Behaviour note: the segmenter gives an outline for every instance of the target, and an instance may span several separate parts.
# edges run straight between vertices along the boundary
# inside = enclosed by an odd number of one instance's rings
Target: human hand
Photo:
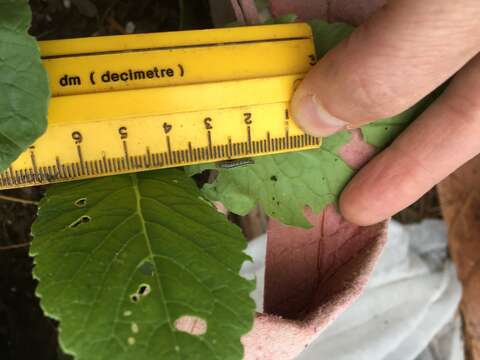
[[[457,72],[446,91],[406,130],[386,149],[366,165],[347,186],[340,199],[340,210],[349,221],[366,226],[381,221],[409,205],[450,173],[480,152],[480,54],[480,2],[476,0],[463,0],[454,2],[447,0],[392,0],[354,31],[352,35],[318,62],[298,88],[292,100],[293,117],[304,130],[313,135],[326,136],[349,127],[357,127],[372,121],[396,115],[414,104]]]

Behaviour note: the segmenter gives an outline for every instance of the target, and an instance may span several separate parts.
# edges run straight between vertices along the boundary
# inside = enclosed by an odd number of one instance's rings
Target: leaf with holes
[[[27,0],[0,0],[0,136],[0,170],[4,170],[14,160],[45,131],[47,124],[47,105],[50,94],[46,72],[41,64],[39,51],[37,43],[27,32],[30,25],[31,13]]]
[[[347,133],[341,133],[324,140],[324,143],[320,149],[297,153],[274,155],[255,158],[255,164],[231,169],[220,168],[215,164],[210,164],[186,167],[186,171],[192,175],[210,169],[218,170],[219,174],[214,182],[204,186],[203,191],[210,200],[222,202],[233,214],[246,215],[258,202],[262,205],[268,215],[287,225],[311,227],[303,214],[304,206],[310,206],[314,212],[318,212],[330,203],[335,202],[343,188],[353,175],[353,171],[338,154],[337,150],[349,140]],[[411,108],[399,115],[367,125],[361,129],[364,141],[380,149],[386,146],[438,96],[440,89],[430,95]],[[321,57],[343,40],[353,31],[353,27],[340,23],[331,24],[320,20],[312,20],[310,24],[314,35],[317,55]]]
[[[307,228],[311,226],[305,217],[303,211],[305,206],[310,206],[315,213],[323,209],[325,205],[335,202],[342,189],[353,175],[353,171],[341,158],[337,152],[341,146],[347,143],[350,138],[349,132],[343,132],[326,139],[319,149],[300,152],[259,157],[254,159],[254,164],[230,169],[218,168],[213,164],[190,167],[186,169],[191,175],[207,169],[216,168],[220,174],[212,184],[206,184],[203,189],[204,194],[211,200],[221,202],[231,211],[240,215],[245,215],[259,202],[268,215],[279,220],[285,224]]]
[[[239,276],[240,265],[249,258],[243,253],[246,243],[239,229],[202,198],[194,182],[178,170],[170,170],[109,177],[93,180],[63,184],[50,188],[40,205],[38,217],[32,229],[34,238],[30,252],[35,258],[34,276],[39,280],[37,292],[46,315],[60,321],[60,340],[64,350],[75,355],[77,360],[136,359],[241,359],[243,352],[240,337],[252,327],[255,305],[249,294],[254,288],[253,282]]]

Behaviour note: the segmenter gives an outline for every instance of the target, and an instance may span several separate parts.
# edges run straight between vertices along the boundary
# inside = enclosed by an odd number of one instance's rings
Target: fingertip
[[[304,90],[300,84],[300,87],[293,96],[291,104],[292,116],[297,125],[308,134],[316,136],[328,136],[344,129],[348,126],[348,123],[334,116],[327,111],[323,105],[318,94]]]
[[[345,219],[351,223],[361,226],[367,226],[375,224],[385,220],[389,216],[378,216],[378,214],[374,213],[368,205],[364,203],[365,199],[362,195],[359,195],[355,188],[355,184],[352,184],[352,186],[348,186],[340,196],[339,207],[340,212]]]

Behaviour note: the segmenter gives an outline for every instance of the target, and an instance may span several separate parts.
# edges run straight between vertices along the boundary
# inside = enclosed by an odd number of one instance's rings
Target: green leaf
[[[27,0],[0,0],[0,151],[0,170],[4,170],[13,161],[45,131],[47,124],[47,107],[50,94],[46,72],[41,64],[39,51],[37,43],[27,32],[31,19],[31,12]]]
[[[312,29],[318,59],[323,56],[330,50],[351,34],[354,29],[352,26],[342,23],[330,23],[320,20],[311,20],[309,23]]]
[[[261,204],[268,215],[279,220],[285,224],[304,227],[310,226],[303,214],[304,206],[309,205],[315,213],[320,211],[328,204],[336,201],[343,188],[353,175],[354,171],[337,155],[338,149],[349,140],[349,133],[344,132],[325,139],[320,149],[303,152],[267,156],[255,158],[255,164],[231,169],[218,168],[215,164],[204,164],[187,167],[186,171],[191,175],[213,169],[218,170],[218,176],[214,182],[204,186],[203,191],[210,200],[222,202],[231,212],[245,216],[257,203]],[[379,148],[385,147],[438,96],[438,92],[428,96],[412,108],[397,116],[370,124],[361,129],[365,141]],[[340,23],[330,24],[324,21],[314,20],[310,22],[313,31],[318,57],[322,56],[353,32],[353,27]]]
[[[320,148],[315,150],[258,157],[254,159],[254,164],[231,169],[217,168],[218,176],[212,184],[206,184],[203,189],[204,194],[213,201],[220,201],[232,212],[241,215],[246,215],[259,202],[268,215],[279,220],[285,224],[307,228],[311,226],[303,214],[304,207],[309,206],[315,212],[321,211],[327,204],[335,202],[341,191],[353,174],[353,170],[343,161],[337,153],[338,149],[349,141],[351,135],[347,132],[342,132],[326,139]],[[186,170],[191,174],[197,173],[207,169],[215,168],[214,164],[191,167]]]
[[[447,85],[443,85],[407,110],[396,116],[370,123],[362,127],[361,129],[364,141],[380,149],[383,149],[387,146],[414,120],[441,94]]]
[[[324,140],[320,149],[301,152],[266,156],[255,158],[255,164],[231,169],[225,169],[217,168],[216,164],[204,164],[187,167],[186,172],[192,175],[210,169],[217,169],[219,173],[214,183],[204,185],[203,191],[206,197],[213,201],[220,201],[232,212],[241,215],[246,215],[259,202],[268,215],[279,220],[285,224],[307,228],[311,226],[303,214],[304,206],[310,206],[314,212],[319,212],[328,204],[336,201],[341,191],[352,176],[354,172],[337,154],[338,149],[349,140],[351,134],[344,132]],[[314,20],[310,22],[314,36],[317,53],[320,57],[350,34],[353,28],[347,25],[338,23],[332,24],[318,20]],[[291,14],[288,21],[292,19]]]
[[[32,229],[34,238],[30,252],[35,258],[34,276],[40,281],[37,292],[46,315],[60,321],[60,340],[64,350],[75,355],[77,360],[186,359],[241,359],[243,352],[240,337],[252,327],[255,305],[249,294],[254,288],[253,282],[240,277],[239,270],[244,261],[250,259],[242,252],[246,245],[240,230],[203,199],[194,182],[178,169],[102,178],[88,181],[67,183],[50,188],[40,205],[38,217]],[[208,327],[203,335],[193,335],[176,329],[176,321],[187,315],[202,319]]]

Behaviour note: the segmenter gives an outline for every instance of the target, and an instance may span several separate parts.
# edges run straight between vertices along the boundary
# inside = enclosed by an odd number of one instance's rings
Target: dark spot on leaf
[[[133,293],[130,297],[130,300],[134,303],[138,303],[140,299],[140,297],[136,292],[134,295]]]
[[[91,217],[86,215],[83,215],[75,221],[68,226],[71,228],[75,228],[82,224],[86,224],[90,222],[91,221]]]
[[[87,199],[85,198],[80,198],[78,199],[74,202],[74,204],[75,206],[81,208],[85,207],[87,204]]]
[[[271,176],[270,180],[275,182],[279,180],[277,178],[274,174],[273,176]]]
[[[277,199],[274,197],[272,197],[272,200],[275,201]]]
[[[154,267],[152,262],[150,261],[145,261],[139,268],[140,271],[144,274],[150,276],[154,275],[153,274]]]
[[[276,202],[278,207],[279,205],[280,207],[280,202],[279,201]]]

